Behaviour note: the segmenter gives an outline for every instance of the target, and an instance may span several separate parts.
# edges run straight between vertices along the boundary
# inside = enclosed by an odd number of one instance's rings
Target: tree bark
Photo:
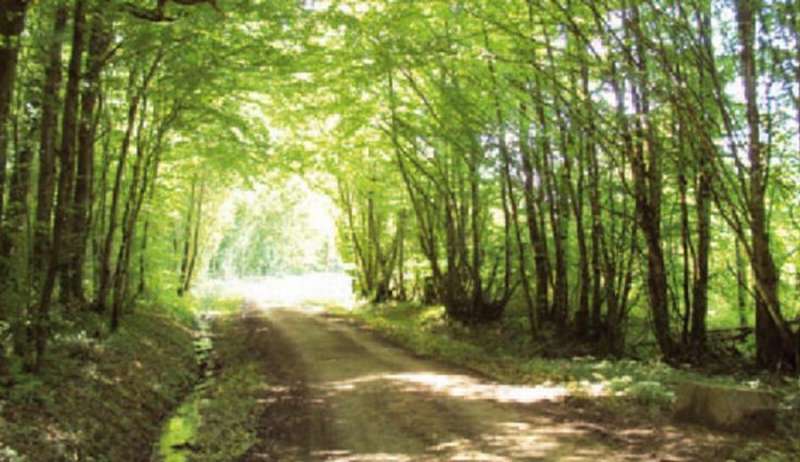
[[[796,369],[799,365],[797,340],[792,334],[783,317],[778,293],[779,279],[777,269],[770,249],[769,232],[766,213],[767,165],[760,138],[760,117],[758,103],[758,77],[755,54],[756,4],[755,0],[736,0],[736,16],[740,45],[740,61],[745,93],[748,132],[749,196],[748,208],[752,254],[752,267],[756,291],[756,338],[758,363],[763,367],[775,369],[781,368]]]
[[[84,37],[85,21],[85,0],[76,0],[74,17],[72,46],[68,71],[68,78],[66,86],[62,126],[62,136],[59,154],[61,161],[61,176],[65,176],[65,202],[60,202],[55,221],[64,220],[61,240],[52,242],[54,246],[63,246],[63,260],[59,262],[58,270],[61,274],[61,300],[67,304],[76,301],[69,290],[70,272],[69,261],[75,256],[78,238],[71,225],[75,212],[73,197],[75,193],[76,160],[80,89],[82,78],[82,59],[85,43]]]
[[[145,94],[163,57],[163,53],[160,49],[158,53],[144,77],[140,86],[136,86],[136,78],[138,71],[135,66],[129,70],[129,82],[128,89],[130,96],[126,128],[120,148],[120,153],[115,174],[105,236],[99,253],[99,283],[95,301],[95,310],[101,313],[105,311],[107,300],[112,283],[111,257],[114,238],[118,225],[118,212],[122,186],[122,180],[131,143],[141,100]]]
[[[0,230],[3,230],[4,218],[4,200],[6,188],[6,170],[9,133],[9,123],[17,71],[17,65],[19,50],[18,40],[25,27],[25,16],[29,1],[25,0],[5,0],[0,6]],[[5,279],[7,262],[0,260],[0,279]],[[4,241],[11,236],[0,235],[0,247],[5,247]],[[0,282],[0,286],[5,285],[4,281]]]
[[[62,130],[62,146],[58,153],[61,166],[58,185],[56,210],[56,214],[47,272],[41,292],[41,297],[34,326],[34,333],[36,356],[33,370],[39,370],[43,362],[49,336],[50,308],[56,279],[63,257],[61,250],[64,246],[64,240],[68,225],[68,211],[72,198],[72,185],[75,161],[74,157],[75,117],[80,76],[84,18],[84,0],[76,0],[74,14],[73,47],[70,64],[69,75],[70,80],[64,106],[66,111],[73,111],[72,116],[65,114]]]
[[[39,177],[37,187],[36,215],[34,229],[33,271],[40,273],[46,270],[50,245],[50,237],[56,173],[55,162],[55,149],[58,114],[59,91],[62,79],[62,57],[63,39],[68,17],[68,11],[66,3],[62,1],[56,10],[53,28],[50,39],[41,106],[42,110],[41,119],[39,157]]]
[[[180,275],[177,293],[178,296],[183,296],[185,292],[186,281],[188,278],[188,271],[190,264],[191,241],[196,197],[197,178],[193,177],[191,185],[191,190],[187,210],[187,215],[185,220],[184,231],[183,247],[180,268]]]
[[[523,173],[524,177],[523,193],[526,209],[528,231],[533,251],[534,261],[535,284],[534,297],[538,320],[547,315],[548,307],[549,263],[543,234],[539,226],[539,212],[540,208],[537,199],[538,195],[535,190],[536,175],[531,158],[532,154],[527,138],[529,132],[527,123],[521,123],[519,131]],[[526,116],[524,106],[520,112],[520,120],[523,121]]]
[[[647,250],[647,285],[655,336],[662,354],[668,359],[672,359],[676,352],[670,326],[667,273],[661,238],[661,208],[662,182],[661,159],[653,126],[650,117],[649,86],[647,63],[647,56],[640,24],[639,6],[632,6],[631,15],[626,21],[626,31],[632,35],[636,59],[631,59],[631,64],[635,67],[636,77],[631,88],[631,94],[637,117],[634,124],[635,140],[629,152],[634,180],[634,191],[637,207],[637,217],[645,239]],[[624,119],[624,98],[618,89],[617,94],[618,110]]]
[[[90,217],[92,193],[96,126],[95,110],[100,92],[100,78],[106,59],[105,55],[110,44],[111,36],[101,12],[97,11],[93,15],[91,36],[88,49],[87,69],[83,92],[81,96],[80,123],[78,131],[78,160],[74,202],[71,220],[71,235],[74,240],[71,254],[67,266],[67,289],[71,299],[83,302],[85,298],[83,285],[84,273],[83,269],[91,226]]]

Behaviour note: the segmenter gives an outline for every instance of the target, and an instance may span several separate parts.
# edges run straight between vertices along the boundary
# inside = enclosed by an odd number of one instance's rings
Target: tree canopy
[[[249,274],[336,266],[335,249],[352,269],[359,295],[373,301],[412,300],[443,304],[450,319],[466,323],[488,323],[513,314],[523,317],[533,342],[547,331],[575,334],[598,355],[626,355],[632,336],[644,330],[666,361],[694,363],[719,352],[719,340],[731,334],[754,337],[754,359],[763,368],[793,370],[800,368],[800,254],[800,227],[794,212],[800,202],[800,11],[797,0],[565,0],[440,0],[421,2],[390,0],[60,0],[44,2],[8,0],[0,9],[0,376],[11,367],[41,368],[65,318],[91,312],[114,330],[146,294],[189,292],[199,274]],[[291,253],[309,227],[306,184],[337,206],[337,237],[305,256]],[[231,192],[250,188],[256,202],[236,202]],[[234,207],[227,223],[219,213]]]

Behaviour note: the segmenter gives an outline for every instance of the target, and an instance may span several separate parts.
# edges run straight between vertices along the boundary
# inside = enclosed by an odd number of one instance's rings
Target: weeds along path
[[[228,377],[239,377],[237,369],[257,370],[260,377],[256,384],[245,388],[253,397],[244,431],[248,436],[239,440],[248,447],[236,459],[243,461],[474,461],[605,461],[640,460],[645,461],[720,460],[723,443],[712,435],[674,428],[625,428],[602,422],[553,388],[512,386],[494,383],[437,362],[420,359],[375,337],[349,323],[300,308],[262,308],[250,303],[241,314],[227,318],[217,332],[220,384]],[[220,418],[206,421],[204,435],[229,435],[232,427]],[[220,385],[220,393],[232,393]]]

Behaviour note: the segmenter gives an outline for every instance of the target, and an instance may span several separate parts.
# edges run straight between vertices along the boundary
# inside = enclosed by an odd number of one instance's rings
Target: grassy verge
[[[192,343],[192,314],[186,306],[169,310],[145,305],[125,318],[120,331],[100,342],[80,330],[53,340],[44,370],[38,377],[17,373],[15,386],[0,390],[0,461],[28,462],[67,460],[92,461],[149,461],[150,450],[160,431],[161,422],[185,395],[195,382],[197,371]],[[94,325],[101,326],[101,320],[95,320]],[[79,325],[87,325],[84,319]]]
[[[264,393],[264,359],[249,349],[248,343],[242,340],[247,336],[239,319],[242,301],[237,299],[215,301],[214,310],[217,314],[213,321],[211,330],[214,336],[213,357],[211,361],[213,375],[196,394],[195,399],[198,403],[198,423],[193,440],[194,448],[187,456],[188,461],[209,462],[239,460],[257,441],[258,420],[265,404],[261,400]]]

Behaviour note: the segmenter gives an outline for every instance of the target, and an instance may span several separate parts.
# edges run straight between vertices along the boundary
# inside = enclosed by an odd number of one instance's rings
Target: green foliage
[[[284,179],[276,175],[269,188],[261,186],[249,191],[242,191],[227,200],[221,213],[223,222],[218,226],[209,264],[209,276],[221,278],[289,274],[328,270],[340,264],[334,246],[332,206],[326,197],[312,190],[307,182],[297,176]]]
[[[190,455],[189,460],[206,461],[226,461],[239,458],[257,441],[256,432],[259,405],[256,403],[263,392],[263,379],[257,365],[253,364],[230,371],[216,378],[203,391],[199,399],[199,417],[200,421],[195,438],[200,449]]]

